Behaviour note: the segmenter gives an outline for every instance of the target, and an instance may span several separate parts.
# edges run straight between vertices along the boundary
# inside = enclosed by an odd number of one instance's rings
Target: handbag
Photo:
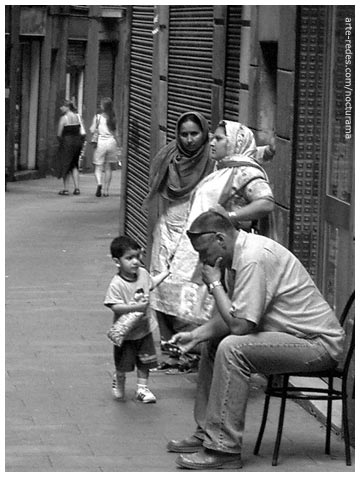
[[[99,115],[97,115],[96,118],[96,130],[92,135],[91,140],[91,144],[95,147],[97,146],[99,134],[98,128],[99,126]]]
[[[116,155],[116,156],[118,167],[122,168],[122,164],[123,150],[121,146],[117,146]]]
[[[125,338],[134,327],[140,319],[144,316],[144,312],[129,312],[129,313],[121,315],[107,332],[107,336],[110,340],[115,346],[121,347]],[[144,294],[144,290],[141,288],[136,291],[134,299],[129,304],[134,304],[138,302],[145,297]]]

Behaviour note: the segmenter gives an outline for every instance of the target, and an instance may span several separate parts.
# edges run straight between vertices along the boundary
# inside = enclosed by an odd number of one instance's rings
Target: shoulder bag
[[[92,135],[91,140],[91,144],[95,147],[97,146],[99,134],[99,130],[98,129],[100,120],[99,115],[96,115],[96,130]]]

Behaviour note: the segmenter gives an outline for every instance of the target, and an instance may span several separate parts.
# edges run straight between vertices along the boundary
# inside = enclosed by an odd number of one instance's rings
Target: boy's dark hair
[[[119,236],[114,239],[111,244],[110,247],[111,256],[114,258],[120,258],[129,250],[141,250],[141,246],[133,239],[131,237],[125,236]]]

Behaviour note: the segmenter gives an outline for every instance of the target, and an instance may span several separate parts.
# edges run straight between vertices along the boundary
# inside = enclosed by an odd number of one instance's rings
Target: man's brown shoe
[[[198,470],[209,469],[237,469],[242,468],[241,456],[238,454],[222,453],[204,448],[199,452],[188,455],[180,455],[176,460],[177,465],[183,468]]]
[[[195,436],[190,437],[182,440],[172,440],[167,444],[167,448],[169,452],[184,453],[193,453],[202,449],[202,445],[203,441]]]

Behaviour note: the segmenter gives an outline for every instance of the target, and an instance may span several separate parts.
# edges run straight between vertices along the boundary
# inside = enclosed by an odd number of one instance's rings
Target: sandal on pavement
[[[63,196],[68,195],[69,195],[69,191],[67,190],[60,190],[58,194]]]
[[[175,369],[178,368],[178,363],[174,363],[174,364],[166,362],[162,362],[157,366],[157,370],[159,371],[171,369]]]
[[[175,344],[170,343],[167,341],[161,341],[161,351],[166,354],[168,354],[173,357],[176,358],[178,358],[180,354],[180,352],[179,347]]]
[[[77,187],[75,190],[74,188],[73,195],[79,195],[80,193],[80,191]]]

